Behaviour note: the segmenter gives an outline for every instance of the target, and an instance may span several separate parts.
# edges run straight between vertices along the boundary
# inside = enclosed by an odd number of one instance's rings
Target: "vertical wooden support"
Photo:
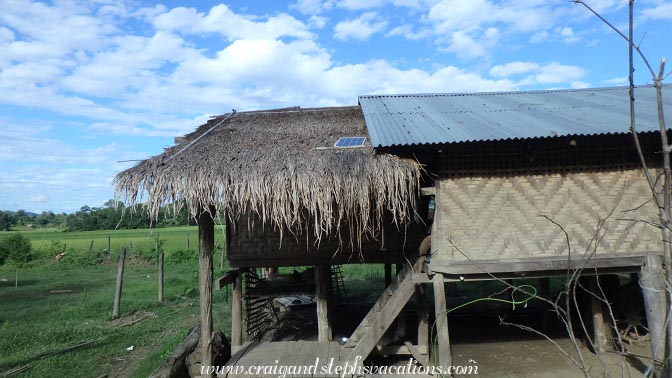
[[[415,287],[415,293],[417,310],[418,320],[417,328],[418,338],[417,342],[419,347],[423,347],[429,352],[429,315],[427,303],[426,304],[425,287],[421,284],[417,284]]]
[[[91,240],[89,251],[89,254],[92,254],[93,250],[94,242],[94,240]]]
[[[116,280],[116,286],[114,302],[113,309],[113,315],[112,317],[116,319],[120,316],[120,305],[123,283],[123,278],[125,261],[126,249],[125,247],[120,250],[118,264],[118,268]]]
[[[328,342],[332,340],[331,327],[331,321],[329,311],[329,286],[331,279],[331,270],[329,265],[319,265],[315,267],[316,297],[318,328],[318,342]]]
[[[187,233],[186,238],[186,249],[189,249],[190,247],[190,235],[191,234]],[[199,232],[199,238],[200,236],[200,230]],[[200,243],[200,240],[199,241]]]
[[[15,280],[15,289],[18,288],[19,275],[19,271],[17,267],[16,271]]]
[[[159,240],[158,235],[155,241],[155,250],[158,254],[158,302],[161,303],[163,302],[164,292],[164,253],[160,250],[159,245]]]
[[[231,344],[233,349],[242,345],[242,288],[243,284],[241,271],[237,271],[233,285],[232,296],[232,304],[231,317],[232,321],[231,338]],[[236,352],[232,349],[232,353]]]
[[[550,329],[551,317],[552,313],[547,303],[542,302],[541,307],[542,305],[542,328],[544,332],[548,332]],[[539,296],[545,299],[549,299],[550,295],[550,280],[547,276],[539,279]]]
[[[396,338],[401,339],[405,338],[407,331],[407,320],[406,311],[404,306],[397,316],[397,321]],[[399,275],[403,268],[403,264],[396,264],[396,274]]]
[[[602,293],[599,287],[598,282],[599,276],[590,277],[589,286],[589,291],[593,294],[590,295],[591,301],[591,309],[593,329],[593,342],[595,349],[595,353],[598,354],[604,353],[607,342],[607,339],[604,331],[605,327],[603,309],[601,298],[602,298]]]
[[[665,351],[666,337],[664,325],[667,311],[666,303],[665,276],[662,266],[661,257],[650,255],[645,257],[645,261],[640,272],[639,284],[642,289],[646,312],[646,316],[650,335],[654,360],[665,361]],[[658,378],[663,376],[663,366],[657,363],[654,367],[654,376]]]
[[[446,295],[445,291],[444,278],[442,274],[436,273],[433,278],[434,298],[435,306],[436,326],[436,330],[435,334],[437,339],[436,349],[434,352],[435,357],[433,361],[442,367],[446,368],[452,365],[452,357],[450,347],[448,324],[447,316]]]
[[[112,236],[108,235],[107,248],[108,253],[111,252],[111,237]]]
[[[212,314],[212,290],[213,268],[214,228],[214,221],[212,217],[215,211],[211,208],[210,212],[203,211],[198,215],[199,243],[199,277],[200,309],[202,357],[201,362],[202,366],[212,366],[212,348],[211,339],[213,331]],[[211,377],[211,374],[206,374],[205,377]]]
[[[387,263],[385,264],[384,265],[384,288],[386,288],[391,284],[392,280],[392,271],[391,264]]]

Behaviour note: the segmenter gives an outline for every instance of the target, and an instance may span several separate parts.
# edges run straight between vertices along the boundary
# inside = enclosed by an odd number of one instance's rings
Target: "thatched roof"
[[[344,225],[349,227],[349,234],[360,238],[374,236],[379,232],[385,212],[397,223],[410,220],[418,189],[421,167],[417,162],[386,154],[376,155],[371,147],[344,149],[332,147],[340,136],[367,136],[361,108],[351,107],[304,109],[297,108],[227,114],[213,118],[186,137],[183,142],[167,149],[162,153],[118,174],[115,179],[115,189],[118,198],[130,205],[142,203],[151,216],[157,217],[160,205],[179,203],[186,204],[192,215],[211,205],[224,210],[232,220],[253,211],[265,222],[280,230],[287,229],[297,233],[310,228],[318,240],[325,235],[336,235]]]

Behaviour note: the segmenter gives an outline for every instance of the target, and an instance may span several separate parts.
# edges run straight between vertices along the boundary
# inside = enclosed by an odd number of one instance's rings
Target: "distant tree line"
[[[14,227],[51,228],[60,228],[66,231],[85,231],[118,229],[134,229],[149,228],[152,223],[147,214],[140,210],[133,212],[122,203],[109,200],[101,207],[82,206],[80,210],[70,214],[63,213],[57,214],[50,211],[43,211],[40,215],[21,210],[15,212],[5,211],[0,211],[0,230],[8,231]],[[172,206],[165,206],[160,210],[159,218],[152,226],[157,227],[192,225],[196,222],[189,215],[186,209],[182,208],[178,213],[174,215]]]

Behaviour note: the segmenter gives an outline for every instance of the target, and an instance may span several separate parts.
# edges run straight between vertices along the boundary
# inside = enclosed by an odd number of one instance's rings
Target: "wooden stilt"
[[[199,276],[200,310],[202,356],[201,362],[202,366],[212,366],[212,348],[211,339],[213,331],[212,310],[212,289],[213,267],[214,231],[214,221],[212,217],[215,211],[211,209],[210,213],[205,211],[201,212],[198,217],[199,239]],[[212,374],[206,374],[204,377],[210,378]]]
[[[661,257],[650,255],[645,257],[645,261],[640,272],[639,283],[642,290],[646,311],[646,315],[652,347],[654,361],[665,361],[665,351],[666,337],[664,325],[667,311],[666,310],[665,274],[662,267]],[[658,378],[663,376],[663,366],[657,363],[654,367],[654,376]]]
[[[602,293],[598,286],[598,276],[590,277],[589,290],[593,295],[590,295],[591,301],[591,307],[593,330],[593,342],[595,349],[594,353],[599,354],[604,353],[607,342],[607,339],[604,331],[605,327],[603,309],[601,298],[602,298]]]
[[[242,344],[242,272],[238,271],[233,284],[232,297],[232,309],[231,316],[232,320],[231,341],[232,348],[241,346]],[[232,349],[232,353],[236,352]]]
[[[392,280],[392,271],[391,264],[384,264],[384,287],[386,288],[391,284]]]
[[[542,322],[542,328],[544,332],[548,332],[550,330],[550,326],[552,313],[547,303],[541,303],[542,309],[542,314],[541,312]],[[550,293],[550,280],[547,276],[539,279],[539,296],[546,299],[549,299]]]
[[[429,351],[429,316],[427,302],[426,304],[425,287],[421,284],[417,284],[415,287],[415,294],[417,310],[418,320],[418,326],[417,330],[418,334],[418,338],[417,343],[420,348],[424,347],[424,350]]]
[[[330,266],[326,265],[320,265],[315,267],[316,297],[318,328],[318,342],[326,342],[331,341],[332,337],[329,309],[329,294],[328,290],[331,277],[330,272]]]
[[[407,331],[407,316],[406,311],[404,306],[398,315],[396,322],[397,322],[396,339],[404,339],[406,335]],[[399,275],[403,268],[403,264],[396,264],[396,274]]]
[[[434,334],[436,335],[437,341],[436,346],[438,350],[434,350],[434,355],[433,362],[445,368],[452,365],[452,356],[450,346],[448,323],[446,311],[447,310],[446,301],[446,296],[444,282],[444,278],[442,274],[438,273],[433,276],[433,280],[435,309],[436,322],[435,320],[436,328]]]

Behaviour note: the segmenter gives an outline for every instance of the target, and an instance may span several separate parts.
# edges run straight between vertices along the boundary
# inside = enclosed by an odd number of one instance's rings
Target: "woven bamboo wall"
[[[399,228],[390,223],[385,227],[382,239],[364,241],[361,250],[356,246],[352,248],[347,234],[340,235],[343,241],[339,248],[338,238],[324,238],[318,245],[312,237],[306,237],[306,233],[299,235],[294,235],[286,231],[281,239],[279,232],[268,225],[264,228],[258,223],[248,225],[248,217],[237,222],[236,226],[230,230],[229,260],[232,267],[296,266],[326,264],[355,263],[399,263],[405,261],[404,255],[417,254],[417,250],[423,235],[419,227],[414,224],[409,225],[405,231],[403,227]]]
[[[606,218],[613,211],[605,224],[597,251],[598,255],[655,251],[661,250],[661,234],[659,230],[642,222],[634,222],[625,219],[633,219],[657,222],[657,210],[651,200],[651,192],[640,169],[597,172],[584,172],[535,175],[516,175],[501,177],[478,177],[446,178],[438,181],[437,198],[437,215],[433,224],[432,251],[432,264],[447,264],[456,260],[466,260],[465,256],[456,250],[455,246],[471,259],[500,259],[551,256],[567,256],[568,249],[565,237],[561,229],[540,215],[546,215],[561,225],[568,232],[573,256],[578,257],[588,249],[597,231],[598,220]]]

